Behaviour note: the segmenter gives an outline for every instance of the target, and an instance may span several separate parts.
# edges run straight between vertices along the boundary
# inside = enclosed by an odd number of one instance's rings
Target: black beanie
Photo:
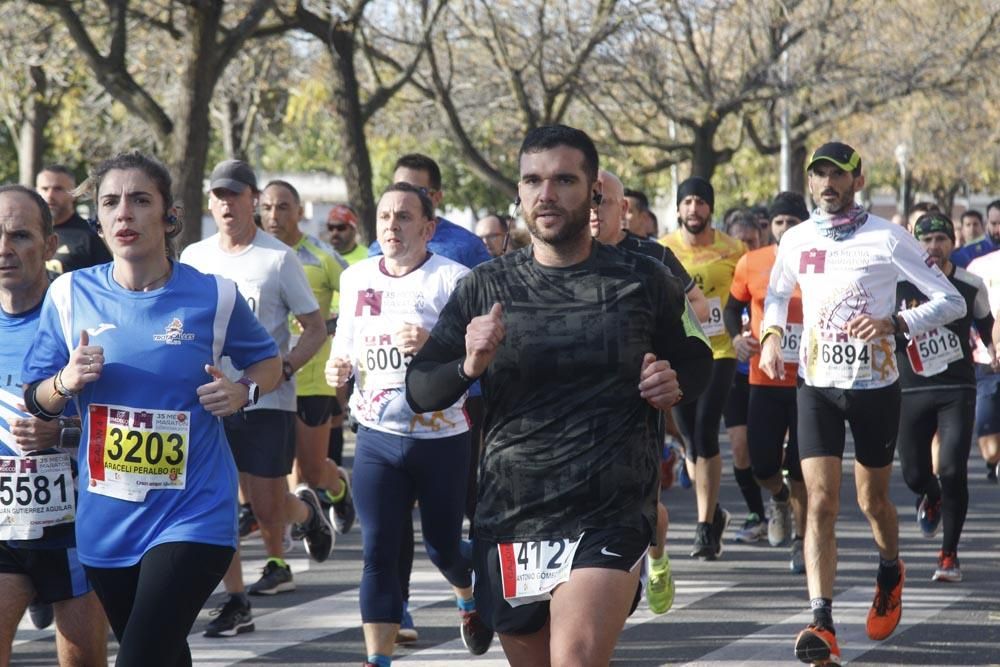
[[[681,183],[678,187],[677,198],[676,202],[678,206],[685,197],[693,195],[698,197],[705,201],[709,205],[710,209],[714,210],[714,190],[712,185],[705,179],[698,177],[690,177]]]
[[[768,211],[769,219],[772,220],[779,215],[789,215],[797,218],[800,222],[807,220],[810,216],[803,197],[797,193],[791,192],[780,192],[775,198],[771,204]]]

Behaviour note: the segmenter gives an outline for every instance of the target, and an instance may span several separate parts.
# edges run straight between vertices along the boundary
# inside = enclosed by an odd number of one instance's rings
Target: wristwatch
[[[290,362],[287,359],[282,362],[282,371],[285,381],[290,381],[295,372]]]
[[[79,419],[64,418],[60,418],[59,421],[60,426],[59,447],[66,449],[70,449],[78,447],[81,439],[81,429]]]
[[[248,393],[248,400],[244,407],[252,407],[258,402],[260,393],[258,384],[246,376],[242,376],[236,382],[247,387]]]

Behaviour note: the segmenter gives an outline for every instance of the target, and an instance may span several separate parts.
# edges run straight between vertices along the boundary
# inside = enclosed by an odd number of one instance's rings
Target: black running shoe
[[[723,549],[722,537],[731,520],[731,516],[729,512],[717,504],[710,532],[710,540],[712,548],[710,555],[705,557],[708,560],[714,560],[721,556]]]
[[[315,492],[307,484],[302,484],[297,487],[295,495],[310,507],[310,516],[305,524],[295,524],[292,528],[292,539],[302,539],[308,555],[316,562],[324,562],[329,556],[332,550],[335,539],[333,530]]]
[[[461,635],[463,643],[472,655],[481,655],[487,652],[492,642],[494,631],[488,627],[476,610],[468,612],[462,612]]]
[[[239,508],[238,522],[239,538],[245,538],[259,531],[259,524],[256,519],[250,504],[241,504]]]
[[[230,637],[240,634],[254,631],[255,627],[252,616],[250,602],[243,603],[237,596],[231,596],[226,602],[210,613],[215,617],[208,625],[204,632],[204,637]]]
[[[711,524],[704,522],[699,522],[696,527],[695,538],[690,556],[693,558],[708,558],[714,553],[711,541]]]
[[[292,591],[296,588],[290,567],[286,564],[284,567],[269,559],[262,570],[262,575],[259,580],[247,588],[248,595],[273,595],[282,592]]]

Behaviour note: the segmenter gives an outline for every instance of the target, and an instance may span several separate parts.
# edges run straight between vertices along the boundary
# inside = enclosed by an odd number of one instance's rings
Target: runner
[[[765,297],[778,246],[772,245],[747,253],[737,263],[729,300],[724,311],[725,324],[738,355],[749,358],[749,397],[747,409],[747,433],[750,462],[756,481],[771,493],[766,536],[772,546],[782,545],[791,537],[790,568],[793,573],[805,573],[802,537],[804,533],[806,498],[798,456],[795,379],[802,325],[801,295],[796,287],[790,301],[784,342],[785,380],[771,380],[759,367],[760,339]],[[778,243],[786,231],[808,218],[809,214],[802,196],[792,192],[782,192],[777,195],[770,208],[771,224],[770,234]],[[750,333],[744,334],[743,315],[748,306],[750,310]],[[787,469],[790,483],[786,485],[782,476],[782,468]],[[788,447],[784,443],[788,433]]]
[[[347,474],[328,458],[330,419],[336,403],[335,391],[325,380],[324,369],[331,345],[327,336],[317,354],[295,372],[297,415],[295,426],[295,478],[313,488],[337,533],[342,535],[350,530],[356,520]],[[261,195],[261,217],[264,230],[295,250],[319,305],[323,320],[328,320],[334,292],[339,289],[341,272],[348,265],[334,250],[314,237],[304,235],[297,226],[304,213],[298,191],[289,182],[277,180],[267,183]],[[303,332],[298,323],[293,317],[289,322],[295,340]]]
[[[347,204],[335,204],[328,213],[326,228],[329,242],[345,261],[350,265],[368,257],[368,246],[357,242],[358,220],[354,211]],[[347,401],[351,388],[350,383],[344,392],[337,392],[337,400],[330,421],[330,435],[328,451],[328,458],[338,465],[342,464],[344,436],[343,425]],[[330,308],[331,316],[327,321],[327,333],[332,336],[335,332],[337,315],[339,311],[339,288],[334,294]]]
[[[259,193],[255,175],[249,165],[239,160],[220,161],[210,176],[209,208],[220,232],[185,248],[180,261],[205,271],[210,271],[236,282],[255,316],[275,340],[282,355],[282,384],[272,393],[225,420],[226,435],[240,475],[240,485],[256,517],[268,557],[260,578],[245,591],[239,552],[235,555],[224,580],[229,597],[205,631],[207,637],[232,636],[255,629],[247,593],[268,594],[294,589],[292,570],[284,560],[285,527],[291,523],[293,538],[304,540],[306,551],[317,563],[328,559],[335,535],[316,494],[308,485],[300,485],[292,495],[286,486],[295,452],[295,419],[296,409],[294,372],[307,363],[326,339],[326,326],[299,259],[288,246],[258,230],[253,219]],[[288,321],[292,314],[302,327],[302,335],[290,350]],[[236,374],[227,363],[223,370],[232,377]]]
[[[0,186],[0,338],[0,470],[0,489],[13,489],[30,482],[28,501],[0,493],[0,584],[5,600],[0,606],[0,665],[9,666],[17,625],[32,600],[54,611],[58,659],[61,666],[106,665],[106,620],[98,599],[86,579],[77,554],[73,524],[74,504],[72,460],[79,442],[80,418],[67,416],[59,420],[44,421],[21,412],[21,366],[37,330],[42,302],[50,282],[44,264],[56,251],[58,239],[53,230],[53,218],[45,201],[31,190],[17,185]]]
[[[389,667],[402,616],[403,600],[398,565],[405,527],[415,496],[420,505],[423,533],[429,557],[453,587],[462,617],[461,634],[465,645],[475,656],[487,652],[493,632],[480,620],[473,597],[470,559],[460,551],[465,485],[452,482],[463,479],[469,466],[469,422],[463,410],[464,393],[449,405],[424,414],[412,412],[406,404],[403,383],[409,359],[420,350],[458,280],[468,272],[464,266],[428,251],[427,244],[434,232],[434,209],[430,198],[408,183],[397,183],[389,187],[380,199],[377,212],[377,234],[386,255],[367,259],[349,268],[342,277],[344,306],[325,375],[330,384],[342,388],[352,374],[358,379],[351,400],[352,413],[359,422],[354,468],[356,504],[364,526],[363,541],[364,567],[360,596],[368,666]]]
[[[972,260],[980,256],[993,252],[997,248],[987,236],[982,214],[978,210],[969,209],[962,214],[960,221],[961,236],[966,240],[961,247],[954,250],[950,259],[952,263],[961,268],[967,267]]]
[[[698,512],[698,522],[691,556],[714,560],[722,554],[722,537],[731,515],[718,504],[722,465],[718,440],[720,422],[736,368],[736,358],[731,339],[725,332],[722,315],[737,260],[746,251],[743,243],[711,227],[711,215],[714,208],[714,189],[708,181],[694,176],[678,186],[677,202],[680,229],[659,240],[672,250],[702,290],[709,302],[710,317],[703,323],[704,333],[710,337],[714,360],[707,389],[698,399],[674,410],[674,416],[689,445],[688,458],[694,458],[694,481]]]
[[[74,174],[68,167],[58,164],[51,164],[43,167],[36,177],[35,188],[46,202],[51,212],[56,233],[59,241],[55,254],[46,264],[46,268],[55,274],[60,274],[77,269],[110,262],[112,258],[106,246],[88,222],[77,213],[74,193],[76,182]]]
[[[932,213],[921,217],[915,222],[914,233],[936,264],[966,300],[966,315],[944,327],[910,339],[897,337],[896,351],[902,389],[902,401],[898,440],[900,463],[907,486],[917,495],[917,524],[925,537],[934,537],[943,523],[944,531],[937,569],[932,577],[934,581],[960,582],[962,578],[957,550],[968,506],[968,463],[975,413],[975,375],[968,333],[972,323],[990,351],[992,369],[998,368],[992,337],[993,320],[986,287],[981,279],[952,263],[955,235],[953,223],[944,214]],[[907,280],[897,284],[897,307],[904,309],[925,302],[927,298]],[[932,466],[931,441],[935,433],[939,434],[940,444],[936,477]]]
[[[748,514],[741,527],[734,534],[734,541],[742,543],[753,543],[766,538],[768,525],[760,488],[752,472],[747,433],[749,394],[749,357],[744,336],[732,335],[727,330],[727,335],[731,335],[737,357],[736,370],[723,413],[723,420],[730,439],[733,462],[733,474],[748,509]],[[731,217],[726,226],[726,233],[745,244],[748,252],[756,250],[766,242],[770,244],[770,231],[759,229],[756,214],[750,209]],[[749,313],[744,304],[738,314],[740,318],[738,332],[744,332],[749,321]],[[731,295],[723,311],[725,324],[725,314],[730,308]]]
[[[236,547],[236,473],[219,417],[232,414],[278,384],[280,365],[276,344],[258,324],[233,283],[168,259],[168,240],[181,230],[171,200],[169,173],[161,163],[138,153],[125,153],[100,164],[90,178],[103,238],[109,243],[114,262],[64,274],[51,285],[41,311],[38,331],[24,362],[25,402],[32,415],[54,420],[72,399],[83,416],[83,445],[79,458],[79,499],[76,526],[78,553],[119,643],[118,665],[191,665],[187,636],[202,606],[224,574]],[[237,383],[226,378],[218,368],[224,354],[244,373]]]
[[[837,559],[835,533],[845,440],[844,421],[850,422],[855,444],[855,478],[859,505],[869,521],[880,557],[875,597],[867,619],[867,635],[876,641],[889,637],[899,623],[905,571],[898,549],[898,519],[888,493],[900,405],[900,393],[894,351],[894,332],[917,336],[964,315],[965,301],[936,266],[928,266],[922,246],[898,226],[870,214],[854,202],[855,193],[864,186],[860,155],[842,142],[821,145],[808,163],[808,184],[813,200],[819,203],[809,221],[786,232],[782,238],[765,301],[760,367],[771,379],[783,379],[786,373],[781,347],[796,282],[802,288],[803,334],[798,372],[801,379],[797,396],[800,459],[808,497],[805,545],[808,587],[814,622],[798,635],[795,648],[798,659],[816,664],[839,663],[840,655],[833,624],[832,601]],[[930,300],[897,316],[893,312],[896,282],[901,278],[911,281]]]
[[[685,393],[690,399],[702,391],[710,362],[709,348],[695,325],[686,319],[683,286],[657,261],[592,241],[588,227],[589,211],[597,202],[598,152],[585,133],[562,125],[531,129],[520,148],[519,200],[532,235],[532,245],[476,268],[460,282],[426,344],[408,368],[407,399],[415,411],[428,412],[452,404],[476,378],[481,378],[487,403],[486,448],[482,466],[474,536],[477,606],[499,634],[509,663],[516,666],[549,664],[608,665],[624,621],[638,600],[640,567],[656,524],[659,465],[659,411],[668,409]]]

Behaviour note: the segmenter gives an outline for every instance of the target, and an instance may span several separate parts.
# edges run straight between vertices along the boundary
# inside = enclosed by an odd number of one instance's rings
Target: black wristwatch
[[[59,444],[59,448],[70,449],[79,447],[82,432],[80,424],[78,420],[67,418],[59,418],[60,427]]]
[[[285,381],[290,381],[292,378],[295,372],[290,362],[287,359],[282,362],[282,371]]]
[[[236,381],[238,383],[247,387],[248,393],[248,401],[244,407],[252,407],[258,402],[260,393],[259,387],[256,382],[245,376],[243,376]]]

